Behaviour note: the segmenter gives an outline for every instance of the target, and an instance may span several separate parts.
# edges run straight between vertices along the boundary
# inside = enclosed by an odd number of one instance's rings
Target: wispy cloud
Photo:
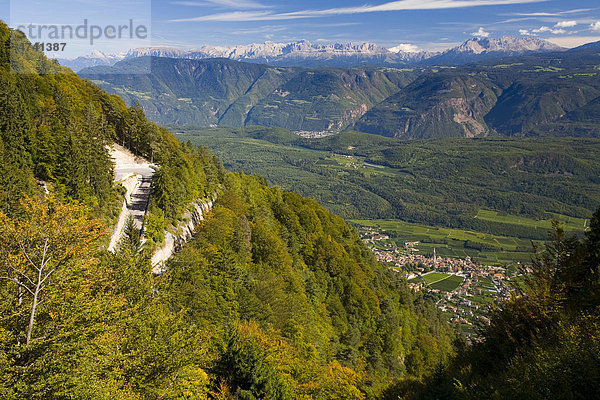
[[[220,13],[190,18],[176,19],[171,22],[202,21],[236,22],[251,21],[284,20],[321,17],[337,15],[345,15],[378,12],[412,10],[428,10],[462,8],[481,6],[493,6],[545,2],[550,0],[402,0],[384,3],[379,5],[367,5],[351,7],[344,7],[316,10],[306,10],[282,13],[277,13],[270,11],[240,11]]]
[[[600,21],[596,21],[590,25],[590,30],[596,32],[600,32]]]
[[[252,0],[206,0],[202,1],[174,1],[170,3],[176,5],[199,7],[209,7],[207,6],[238,9],[261,9],[270,8],[270,6],[265,5]]]
[[[170,22],[192,22],[196,21],[201,22],[209,21],[230,22],[257,21],[267,21],[291,19],[291,17],[283,18],[274,18],[274,13],[267,11],[236,11],[232,12],[228,12],[208,15],[197,17],[177,19],[170,20]]]
[[[504,14],[507,15],[515,16],[534,17],[546,17],[555,16],[553,17],[571,14],[583,13],[588,12],[594,9],[586,8],[588,9],[576,9],[568,10],[557,12],[545,12],[523,13],[516,13]]]
[[[476,32],[472,32],[471,35],[478,37],[486,38],[490,36],[490,33],[486,31],[485,30],[483,27],[479,27],[478,31]]]

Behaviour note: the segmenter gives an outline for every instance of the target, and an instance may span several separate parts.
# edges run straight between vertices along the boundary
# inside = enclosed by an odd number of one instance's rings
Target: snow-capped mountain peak
[[[499,39],[487,38],[473,38],[468,40],[456,48],[449,51],[478,54],[486,52],[524,53],[529,52],[554,51],[562,50],[562,48],[547,41],[542,39],[531,37],[524,37],[504,36]]]
[[[389,49],[370,43],[334,43],[328,44],[312,43],[307,40],[285,43],[268,42],[234,46],[204,46],[198,49],[185,50],[169,47],[149,47],[133,49],[124,54],[108,55],[96,50],[90,55],[72,60],[59,60],[62,64],[78,71],[87,67],[101,65],[111,65],[123,59],[145,56],[198,59],[217,58],[227,58],[240,61],[263,63],[287,66],[305,66],[310,67],[323,66],[384,65],[390,66],[424,62],[457,64],[476,61],[485,58],[506,56],[537,52],[563,50],[558,46],[539,38],[506,36],[499,39],[487,38],[473,38],[456,47],[442,52],[421,51],[414,44],[402,43]]]

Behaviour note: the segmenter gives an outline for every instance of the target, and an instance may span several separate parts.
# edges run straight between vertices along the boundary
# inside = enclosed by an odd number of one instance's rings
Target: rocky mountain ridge
[[[370,65],[385,66],[394,66],[423,63],[430,64],[460,64],[477,61],[481,59],[550,51],[559,51],[565,49],[539,38],[506,36],[499,39],[485,38],[472,38],[460,45],[442,52],[422,51],[410,45],[402,44],[389,49],[372,43],[340,43],[324,44],[312,43],[306,40],[288,43],[277,43],[268,41],[264,43],[224,47],[224,46],[204,46],[198,49],[186,50],[163,46],[132,49],[125,53],[109,55],[97,51],[90,55],[71,60],[59,59],[60,64],[78,71],[89,66],[110,66],[121,60],[145,56],[194,59],[227,58],[232,60],[284,66],[295,66],[310,67]]]

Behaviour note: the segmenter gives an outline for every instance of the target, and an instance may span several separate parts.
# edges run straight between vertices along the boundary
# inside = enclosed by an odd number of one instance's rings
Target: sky
[[[439,50],[452,47],[472,37],[531,36],[549,40],[564,47],[572,47],[585,43],[600,40],[600,0],[407,0],[393,1],[371,0],[279,0],[122,0],[116,1],[94,0],[0,0],[0,17],[12,27],[34,25],[69,25],[75,28],[88,19],[88,24],[103,29],[126,25],[134,29],[142,25],[146,34],[132,37],[125,35],[119,39],[99,37],[92,44],[89,39],[69,40],[64,53],[65,57],[87,54],[94,50],[112,53],[143,46],[171,46],[184,49],[199,48],[205,45],[226,46],[268,42],[290,42],[304,39],[318,43],[374,43],[388,48],[398,46],[407,50]],[[53,41],[42,35],[40,40]]]

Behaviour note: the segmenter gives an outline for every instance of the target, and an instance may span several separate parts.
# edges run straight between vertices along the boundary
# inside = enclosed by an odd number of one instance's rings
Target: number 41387
[[[36,50],[47,51],[47,52],[54,51],[64,51],[67,43],[63,43],[41,42],[35,42],[33,46]]]

